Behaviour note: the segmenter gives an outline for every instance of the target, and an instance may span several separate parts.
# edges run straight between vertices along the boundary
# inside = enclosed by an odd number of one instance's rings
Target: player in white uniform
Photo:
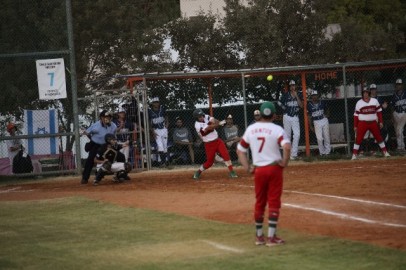
[[[394,110],[393,113],[394,127],[395,127],[397,142],[397,151],[401,152],[405,152],[404,132],[404,128],[406,124],[406,92],[403,88],[403,84],[402,79],[396,79],[395,92],[393,95],[391,104],[392,104]]]
[[[315,133],[317,140],[319,151],[319,153],[321,156],[330,154],[331,150],[330,140],[329,123],[327,116],[328,114],[328,110],[324,101],[319,99],[318,93],[316,90],[312,90],[310,94],[311,94],[311,99],[308,103],[307,109],[309,116],[309,125],[311,130]]]
[[[283,169],[288,165],[291,147],[290,140],[283,128],[276,124],[272,123],[276,110],[274,104],[270,102],[265,102],[260,106],[261,119],[252,125],[248,126],[237,148],[237,152],[240,162],[246,171],[250,173],[255,173],[254,179],[255,185],[255,194],[256,198],[254,218],[256,227],[256,237],[255,244],[271,246],[285,243],[284,240],[276,236],[276,231],[281,205],[281,199],[283,184]],[[263,225],[265,209],[268,203],[268,237],[266,240],[263,233]],[[252,155],[254,168],[250,167],[246,153],[250,147]],[[280,147],[283,149],[283,156],[281,156]]]
[[[296,90],[295,81],[291,80],[289,83],[289,91],[285,93],[282,93],[280,100],[277,104],[282,107],[283,111],[283,126],[286,133],[290,138],[293,131],[292,149],[291,156],[291,160],[294,160],[298,158],[298,148],[300,137],[300,130],[299,113],[301,108],[303,108],[303,104],[301,100],[301,97]]]

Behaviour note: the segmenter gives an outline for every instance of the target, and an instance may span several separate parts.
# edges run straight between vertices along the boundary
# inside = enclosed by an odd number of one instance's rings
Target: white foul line
[[[221,244],[212,241],[206,240],[201,240],[201,241],[214,247],[221,250],[230,251],[236,253],[242,253],[245,251],[231,247]]]
[[[0,193],[7,193],[20,189],[20,187],[17,187],[13,188],[5,190],[1,190]]]
[[[334,195],[330,195],[315,193],[303,192],[299,191],[287,190],[283,190],[283,192],[301,194],[303,195],[316,196],[331,198],[345,200],[362,203],[379,205],[384,206],[399,208],[406,209],[406,206],[402,205],[393,204],[380,202],[365,200],[353,198],[338,196]],[[234,186],[241,187],[254,188],[254,186],[252,185],[243,185],[241,184],[237,185],[223,184],[219,183],[215,183],[216,185],[227,186]],[[202,182],[212,182],[210,181],[199,181]]]
[[[365,223],[376,224],[382,225],[395,227],[406,228],[406,225],[400,224],[388,223],[384,222],[380,222],[373,220],[358,217],[340,213],[335,212],[316,208],[306,207],[299,205],[285,203],[282,205],[289,207],[306,210],[318,212],[329,215],[337,216],[340,217],[344,219],[348,219],[360,221]]]
[[[401,205],[391,204],[387,203],[364,200],[352,198],[344,197],[332,195],[328,195],[316,193],[310,193],[298,191],[284,190],[284,192],[300,194],[307,195],[325,197],[338,199],[351,201],[363,203],[373,204],[385,206],[389,206],[393,207],[406,209],[406,206]]]

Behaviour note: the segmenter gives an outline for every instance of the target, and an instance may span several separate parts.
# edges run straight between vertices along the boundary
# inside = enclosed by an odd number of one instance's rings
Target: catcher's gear
[[[196,120],[199,116],[204,116],[205,114],[202,109],[197,109],[193,111],[193,116]]]
[[[132,169],[132,165],[128,162],[127,161],[124,165],[125,170],[127,173],[131,171]]]
[[[117,158],[119,151],[118,153],[115,149],[109,148],[103,153],[103,159],[105,159],[106,161],[106,159],[112,163],[116,162]]]
[[[104,171],[102,167],[100,168],[99,168],[96,174],[95,182],[100,182],[107,173],[108,172]]]
[[[111,171],[112,163],[109,161],[105,161],[100,168],[101,168],[102,171],[107,172]]]
[[[117,140],[115,135],[110,133],[107,133],[104,138],[106,143],[112,145],[116,144],[112,142],[114,140],[115,141]]]
[[[119,182],[123,182],[127,177],[127,172],[122,170],[122,171],[117,172],[117,177],[119,181]]]

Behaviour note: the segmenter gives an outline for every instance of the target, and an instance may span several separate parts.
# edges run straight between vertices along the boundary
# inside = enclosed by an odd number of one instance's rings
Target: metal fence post
[[[348,109],[348,91],[346,77],[346,71],[345,66],[344,64],[342,68],[343,70],[343,76],[344,94],[345,113],[346,137],[347,145],[347,154],[349,155],[351,150],[350,146],[350,137],[349,128]]]

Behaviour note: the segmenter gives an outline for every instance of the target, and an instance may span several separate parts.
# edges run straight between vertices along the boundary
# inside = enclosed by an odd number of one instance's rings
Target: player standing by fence
[[[397,142],[397,150],[401,152],[405,151],[404,133],[404,129],[406,122],[406,93],[403,88],[403,84],[402,79],[396,79],[395,92],[392,99],[392,104],[394,108],[393,116],[395,127]]]
[[[301,100],[301,95],[299,95],[296,89],[295,83],[294,79],[289,82],[289,91],[282,93],[280,100],[277,104],[282,107],[283,111],[283,126],[285,131],[289,138],[292,138],[292,133],[293,131],[292,149],[291,156],[291,160],[294,160],[298,158],[298,148],[300,137],[300,132],[299,113],[301,108],[303,108],[303,104]]]
[[[331,151],[330,138],[328,115],[328,110],[326,104],[323,100],[319,100],[319,96],[317,90],[312,90],[310,94],[311,95],[311,99],[308,103],[307,109],[310,116],[309,119],[309,123],[310,129],[314,132],[316,136],[320,155],[329,155]]]
[[[362,92],[362,98],[356,103],[354,117],[354,122],[355,142],[353,147],[353,151],[352,160],[357,159],[358,152],[362,141],[364,138],[365,133],[369,130],[371,132],[378,143],[385,157],[389,157],[385,144],[380,133],[379,129],[383,127],[382,109],[377,99],[370,97],[371,92],[369,88],[364,88]]]
[[[160,101],[158,97],[154,97],[151,101],[151,108],[148,109],[148,116],[151,123],[152,133],[155,139],[157,145],[157,149],[160,159],[160,166],[168,165],[167,154],[168,132],[168,124],[169,126],[168,118],[166,114],[166,110],[164,106],[160,105]]]
[[[276,236],[276,231],[281,205],[281,198],[283,186],[283,169],[288,165],[291,147],[289,138],[282,127],[273,123],[272,124],[276,110],[274,104],[270,102],[264,102],[260,108],[262,118],[257,122],[248,126],[237,148],[237,153],[240,161],[245,170],[250,173],[254,173],[255,193],[256,200],[254,218],[256,226],[256,245],[264,245],[271,246],[285,243],[285,241]],[[265,210],[267,203],[269,212],[268,219],[268,237],[266,241],[263,231],[263,225]],[[248,147],[252,153],[254,169],[250,167],[247,156]],[[283,156],[281,156],[280,147],[283,149]]]

